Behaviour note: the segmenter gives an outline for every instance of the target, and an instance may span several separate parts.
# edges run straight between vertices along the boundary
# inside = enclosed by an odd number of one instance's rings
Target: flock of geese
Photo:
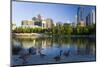
[[[35,55],[36,53],[36,48],[32,47],[27,50],[23,49],[25,50],[21,49],[24,51],[21,51],[19,55],[20,55],[18,58],[23,60],[23,64],[27,63],[26,60],[27,57],[28,59],[31,55]],[[68,57],[70,54],[70,50],[66,51],[60,50],[58,55],[57,55],[54,57],[52,58],[56,61],[60,61],[61,59],[62,54],[63,56]],[[48,56],[44,54],[40,51],[38,52],[41,58],[45,58],[43,57]]]

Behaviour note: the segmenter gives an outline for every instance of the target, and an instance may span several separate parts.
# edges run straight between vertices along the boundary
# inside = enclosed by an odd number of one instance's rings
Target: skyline
[[[51,4],[47,3],[43,3],[29,2],[19,2],[13,1],[12,4],[12,23],[14,23],[18,26],[22,25],[21,24],[21,21],[24,20],[31,20],[31,19],[39,14],[44,18],[46,19],[47,18],[51,18],[55,24],[55,22],[60,22],[64,23],[69,22],[75,22],[76,21],[75,16],[77,15],[77,11],[78,7],[82,6],[80,5],[73,5],[65,4],[67,5],[63,4],[57,4],[49,3]],[[95,10],[95,6],[85,6],[87,5],[83,6],[85,11],[84,16],[84,17],[88,15],[87,14],[91,12],[91,10]]]

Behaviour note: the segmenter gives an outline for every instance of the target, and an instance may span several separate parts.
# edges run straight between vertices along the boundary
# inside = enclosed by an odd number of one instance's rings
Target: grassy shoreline
[[[23,37],[28,38],[35,38],[48,37],[91,37],[95,38],[97,36],[95,35],[51,35],[40,33],[42,34],[38,33],[12,33],[12,37],[16,37],[23,38]]]

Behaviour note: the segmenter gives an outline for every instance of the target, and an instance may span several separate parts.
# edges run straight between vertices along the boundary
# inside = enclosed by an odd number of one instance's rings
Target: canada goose
[[[69,56],[70,50],[66,51],[68,52],[64,51],[63,55],[67,57]]]
[[[41,53],[41,50],[38,51],[38,52],[40,55],[40,57],[44,58],[44,56],[47,56],[45,54]]]
[[[40,56],[43,58],[47,55],[40,53]]]
[[[27,63],[27,59],[29,56],[29,54],[26,55],[18,57],[21,59],[22,59],[22,64],[26,64]]]
[[[22,49],[19,53],[20,56],[18,58],[23,60],[22,64],[28,63],[27,62],[27,58],[31,57],[30,56],[30,54],[26,49]]]
[[[35,53],[36,55],[36,48],[32,47],[29,48],[29,53],[34,55]]]
[[[60,54],[54,57],[55,60],[58,61],[62,58],[61,57],[62,50],[60,50]]]

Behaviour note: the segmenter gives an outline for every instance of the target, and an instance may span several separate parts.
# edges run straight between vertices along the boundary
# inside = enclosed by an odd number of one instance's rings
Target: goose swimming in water
[[[38,53],[39,53],[41,58],[44,58],[46,55],[41,52],[41,50],[39,50]]]
[[[28,63],[27,62],[27,60],[30,56],[30,54],[27,49],[22,49],[19,53],[20,57],[19,55],[19,59],[22,59],[23,60],[22,64]]]
[[[66,51],[68,52],[64,51],[63,55],[67,57],[69,56],[70,52],[70,50]]]
[[[54,57],[54,58],[56,61],[60,61],[61,60],[61,56],[62,50],[60,50],[60,54]]]
[[[33,55],[36,54],[36,48],[32,47],[29,48],[29,53]]]

